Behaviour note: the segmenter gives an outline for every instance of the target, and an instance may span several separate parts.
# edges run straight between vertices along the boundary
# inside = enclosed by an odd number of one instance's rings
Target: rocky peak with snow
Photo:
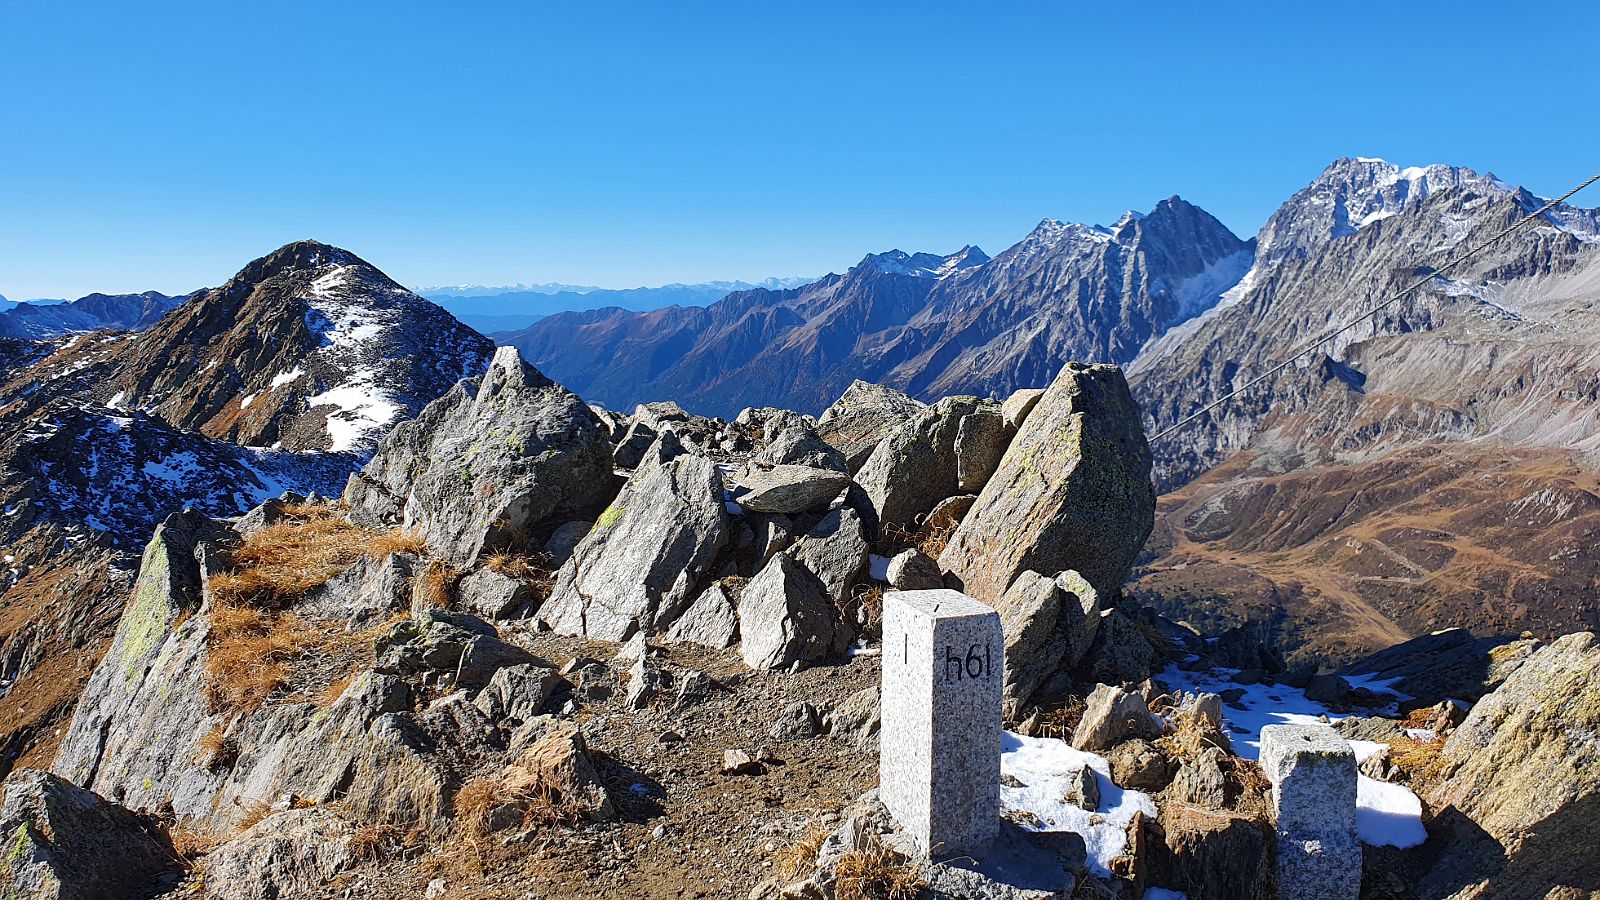
[[[349,251],[312,241],[297,241],[249,264],[223,286],[197,294],[150,330],[124,339],[94,362],[92,396],[109,405],[148,410],[174,425],[249,446],[369,454],[389,426],[412,415],[459,379],[480,374],[493,351],[490,342]]]
[[[859,265],[870,271],[883,274],[906,275],[923,278],[943,278],[960,271],[986,262],[989,258],[980,248],[968,245],[955,253],[944,256],[923,252],[909,254],[898,249],[866,256]]]

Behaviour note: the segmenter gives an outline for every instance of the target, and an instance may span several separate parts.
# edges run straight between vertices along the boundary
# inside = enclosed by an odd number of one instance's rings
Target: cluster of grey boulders
[[[1003,402],[954,396],[928,406],[884,387],[857,383],[818,419],[776,409],[748,409],[731,423],[692,415],[670,403],[645,404],[626,416],[588,406],[503,348],[478,386],[465,383],[390,434],[344,494],[357,521],[417,528],[426,538],[430,553],[467,572],[461,583],[470,609],[488,616],[533,616],[542,628],[618,642],[637,634],[722,647],[737,645],[750,666],[771,671],[838,655],[872,632],[871,583],[900,588],[954,586],[1000,610],[1007,621],[1010,697],[1021,703],[1042,690],[1057,690],[1087,651],[1153,521],[1154,497],[1138,411],[1116,367],[1068,365],[1048,389],[1023,391]],[[557,567],[552,588],[538,603],[512,579],[481,575],[483,560],[494,553],[543,553]],[[913,547],[897,553],[873,579],[872,549],[898,539],[902,546],[932,534],[948,540],[936,559]]]

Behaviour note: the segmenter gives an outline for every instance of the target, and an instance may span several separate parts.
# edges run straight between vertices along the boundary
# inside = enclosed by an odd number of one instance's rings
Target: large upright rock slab
[[[37,770],[18,770],[6,780],[0,812],[0,832],[5,838],[5,859],[0,865],[0,896],[33,900],[92,900],[153,895],[162,878],[179,874],[183,866],[168,837],[152,822],[56,776]]]
[[[1563,887],[1576,897],[1600,888],[1600,799],[1600,658],[1600,634],[1585,632],[1562,636],[1537,651],[1495,690],[1481,698],[1444,745],[1442,756],[1454,771],[1426,793],[1429,807],[1436,811],[1436,824],[1444,827],[1444,853],[1430,878],[1435,886],[1423,892],[1452,891],[1483,879],[1489,882],[1489,895],[1556,896]]]
[[[878,527],[896,526],[915,532],[920,520],[942,500],[962,492],[958,441],[965,421],[974,414],[981,418],[969,430],[971,437],[959,444],[969,460],[968,467],[973,478],[982,467],[982,455],[990,450],[988,422],[999,420],[997,403],[972,397],[946,397],[901,424],[878,443],[855,477],[877,518]]]
[[[560,570],[553,591],[537,618],[558,632],[620,642],[640,630],[652,635],[666,630],[710,580],[712,566],[729,533],[722,478],[715,464],[704,458],[683,452],[669,431],[645,456],[623,493],[599,517],[595,525]]]
[[[156,530],[144,552],[138,576],[110,646],[80,696],[74,716],[53,765],[53,771],[76,783],[112,796],[116,784],[101,762],[106,756],[119,761],[120,768],[131,769],[148,763],[161,773],[189,748],[167,741],[151,741],[149,727],[205,719],[203,657],[207,627],[203,617],[194,615],[202,602],[202,571],[199,557],[216,550],[234,534],[227,526],[194,512],[171,514]]]
[[[821,438],[845,454],[850,473],[857,472],[880,441],[925,409],[925,405],[896,390],[879,385],[857,380],[823,413],[817,424]]]
[[[416,419],[399,425],[383,440],[369,465],[352,477],[344,495],[356,520],[394,521],[423,533],[431,552],[459,567],[470,567],[486,550],[532,550],[530,532],[553,517],[558,522],[573,519],[601,504],[612,494],[613,477],[608,429],[580,399],[523,361],[513,347],[501,347],[475,390],[465,381],[426,407]]]
[[[956,577],[967,594],[994,606],[1024,570],[1050,575],[1067,570],[1079,571],[1102,597],[1114,597],[1154,524],[1155,493],[1150,478],[1151,461],[1138,410],[1119,367],[1069,363],[1037,402],[939,559],[941,567]]]

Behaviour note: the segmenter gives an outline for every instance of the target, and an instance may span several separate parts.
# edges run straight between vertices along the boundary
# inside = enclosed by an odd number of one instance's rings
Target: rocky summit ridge
[[[576,898],[631,889],[733,897],[848,896],[884,881],[942,896],[1014,896],[1015,878],[908,852],[874,793],[883,592],[955,585],[996,608],[1004,628],[1006,720],[1002,791],[1011,851],[1054,867],[1047,896],[1137,897],[1150,885],[1204,897],[1274,896],[1270,798],[1253,756],[1265,703],[1323,710],[1362,750],[1362,771],[1397,824],[1363,826],[1363,882],[1404,891],[1587,883],[1591,860],[1572,850],[1597,779],[1579,759],[1594,674],[1592,637],[1485,642],[1453,632],[1395,648],[1342,676],[1287,666],[1254,636],[1235,632],[1212,640],[1138,606],[1119,589],[1156,518],[1150,455],[1129,386],[1117,366],[1068,364],[1044,387],[999,401],[957,396],[926,405],[884,387],[852,386],[820,420],[776,408],[747,409],[732,421],[698,417],[666,402],[621,415],[587,404],[503,347],[483,377],[462,382],[390,433],[336,501],[285,494],[234,518],[175,512],[155,530],[106,653],[94,667],[48,771],[16,770],[6,783],[3,810],[29,861],[5,874],[13,888],[47,885],[46,896],[154,892],[241,898],[521,894]],[[1547,783],[1547,803],[1482,793],[1487,758],[1499,778]],[[1559,865],[1533,873],[1524,861],[1555,833]],[[1476,869],[1435,863],[1463,847],[1471,834]],[[1581,702],[1538,706],[1536,725],[1520,719],[1553,691]],[[125,865],[87,851],[93,845],[124,847]]]
[[[285,246],[142,328],[0,344],[0,486],[12,579],[0,599],[0,725],[9,766],[0,811],[12,847],[0,883],[25,896],[411,897],[418,896],[1035,897],[1278,896],[1285,843],[1265,725],[1312,722],[1358,766],[1355,820],[1339,881],[1383,897],[1580,896],[1600,888],[1594,857],[1596,651],[1587,546],[1600,519],[1591,443],[1596,214],[1567,207],[1282,378],[1171,442],[1146,439],[1283,350],[1538,206],[1530,192],[1466,169],[1339,159],[1246,242],[1177,196],[1102,228],[1047,221],[1001,255],[884,253],[806,286],[737,292],[706,308],[566,313],[516,339],[573,367],[573,383],[488,342],[347,251],[307,241]],[[931,857],[906,844],[874,789],[885,592],[956,588],[997,610],[1004,638],[1001,804],[1004,868]],[[634,389],[655,402],[595,403]]]

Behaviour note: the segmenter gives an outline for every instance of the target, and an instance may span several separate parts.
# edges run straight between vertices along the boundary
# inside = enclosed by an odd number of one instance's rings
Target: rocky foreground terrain
[[[1207,638],[1124,597],[1120,588],[1155,523],[1156,498],[1139,410],[1119,368],[1069,364],[1047,384],[997,401],[955,396],[928,405],[886,388],[857,382],[817,419],[774,408],[745,409],[732,422],[695,416],[664,402],[618,414],[583,401],[503,347],[480,378],[464,380],[388,433],[337,496],[285,493],[236,516],[194,509],[166,516],[145,548],[109,647],[95,665],[51,761],[12,770],[3,787],[6,890],[24,897],[1048,897],[1273,897],[1275,830],[1257,752],[1261,724],[1275,716],[1327,717],[1362,748],[1362,890],[1371,897],[1583,896],[1600,888],[1594,857],[1600,643],[1587,632],[1549,641],[1443,632],[1396,646],[1336,674],[1287,663],[1254,629],[1236,628]],[[999,610],[1005,631],[1004,852],[1027,871],[1002,878],[966,862],[905,855],[875,798],[880,618],[885,590],[955,586]]]

